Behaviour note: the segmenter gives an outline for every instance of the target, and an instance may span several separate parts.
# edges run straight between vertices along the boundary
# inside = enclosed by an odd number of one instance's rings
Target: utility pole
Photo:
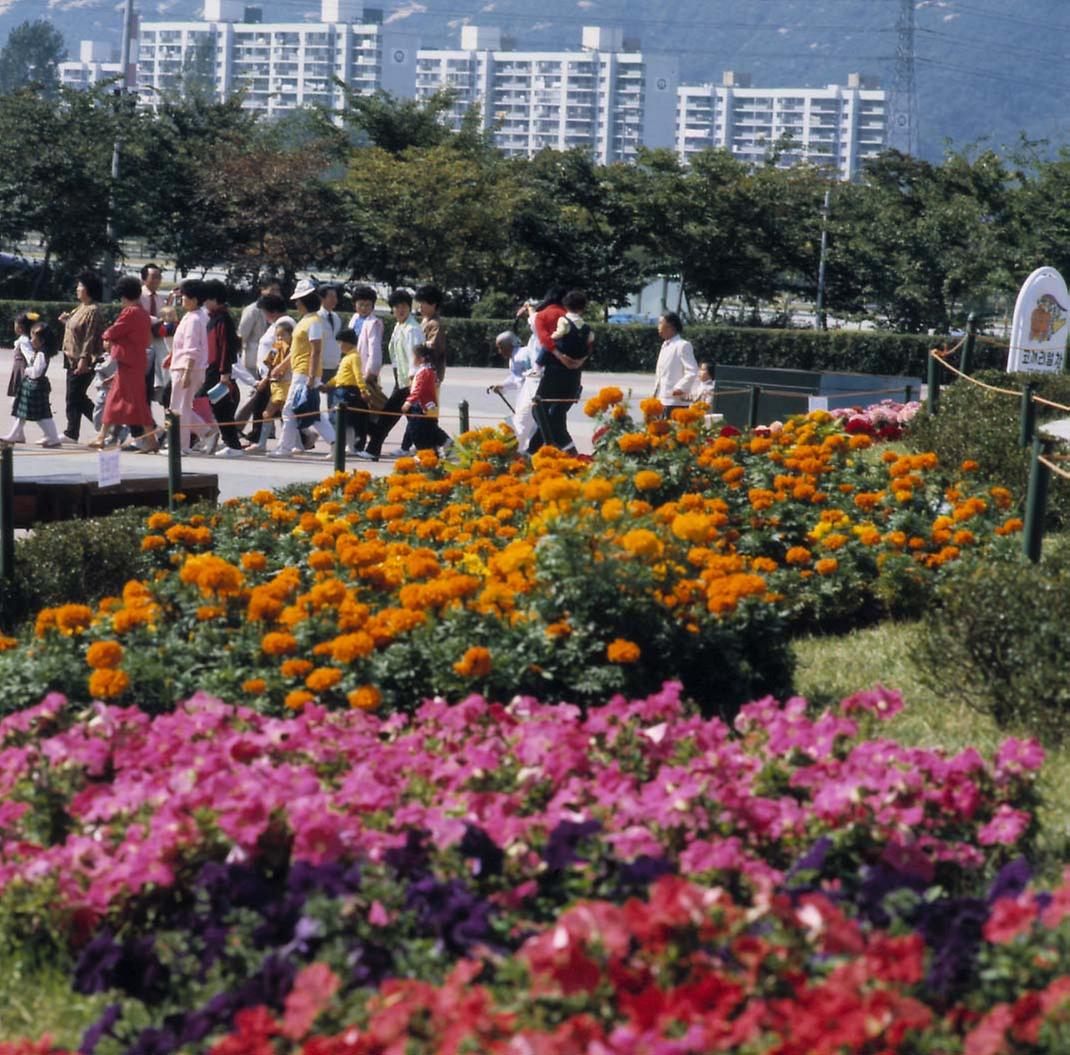
[[[116,207],[115,188],[120,176],[122,145],[122,122],[126,92],[131,86],[129,82],[129,74],[134,17],[133,0],[125,0],[120,61],[121,71],[121,79],[118,91],[118,103],[116,108],[119,120],[114,142],[111,169],[112,188],[109,197],[107,235],[110,243],[116,243],[118,236],[116,221]],[[110,298],[113,278],[116,265],[115,253],[109,248],[105,258],[103,278],[106,298]]]
[[[822,213],[822,220],[816,310],[817,327],[822,330],[827,330],[827,319],[824,305],[825,301],[826,267],[828,240],[828,219],[830,207],[832,189],[830,184],[825,190]]]
[[[918,114],[915,69],[915,29],[916,23],[915,0],[899,0],[899,13],[897,23],[897,40],[894,78],[889,100],[889,110],[887,126],[887,146],[908,155],[916,155],[918,142]]]

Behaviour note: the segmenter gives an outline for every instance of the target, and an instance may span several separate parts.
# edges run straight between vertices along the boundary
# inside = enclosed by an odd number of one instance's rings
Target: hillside
[[[853,70],[876,74],[885,86],[892,85],[899,0],[685,0],[670,5],[650,0],[541,0],[536,17],[528,0],[384,0],[385,16],[418,30],[426,45],[455,43],[461,21],[480,21],[500,25],[522,46],[576,46],[583,23],[618,25],[642,40],[644,48],[678,53],[684,82],[718,81],[724,69],[751,71],[756,85],[817,85],[841,81]],[[1070,93],[1070,74],[1059,68],[1070,46],[1045,47],[1045,41],[1070,33],[1070,7],[1065,0],[922,0],[917,5],[917,76],[922,154],[938,158],[946,138],[960,145],[987,136],[997,145],[1017,142],[1019,134],[1070,144],[1070,118],[1050,101]],[[81,38],[119,41],[120,18],[115,0],[0,0],[0,40],[19,21],[48,14],[66,35],[73,56]],[[198,0],[152,0],[137,5],[144,19],[190,18],[201,8]],[[261,0],[266,19],[295,20],[318,15],[318,0]]]

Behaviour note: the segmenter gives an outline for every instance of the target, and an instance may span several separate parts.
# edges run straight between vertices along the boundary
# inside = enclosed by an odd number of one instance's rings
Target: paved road
[[[234,460],[188,454],[184,461],[185,470],[218,474],[221,498],[242,497],[258,490],[296,482],[317,480],[328,474],[331,468],[326,446],[321,440],[314,452],[282,460],[256,455]],[[505,370],[451,366],[441,392],[443,429],[454,435],[458,431],[457,406],[461,400],[468,400],[472,428],[506,419],[509,412],[498,396],[486,392],[487,386],[505,379]],[[42,450],[37,444],[41,432],[30,422],[26,427],[27,443],[15,447],[15,473],[17,478],[35,478],[76,473],[96,476],[98,469],[97,452],[65,443],[60,451]],[[589,373],[584,378],[584,399],[610,383],[632,392],[635,403],[653,389],[653,375]],[[123,452],[120,457],[121,473],[126,476],[166,475],[166,457]],[[64,425],[64,373],[59,355],[50,363],[49,376],[52,382],[52,409],[60,431]],[[570,414],[570,430],[580,449],[590,452],[594,423],[577,408]],[[6,434],[12,423],[10,398],[0,396],[0,434]],[[10,372],[11,350],[0,350],[0,391],[7,391],[3,381]],[[381,476],[391,472],[391,460],[385,457],[380,463],[360,462],[359,466]],[[388,452],[400,442],[400,426],[387,441]],[[82,427],[82,442],[92,439],[93,431]],[[155,407],[157,421],[161,420],[160,408]]]

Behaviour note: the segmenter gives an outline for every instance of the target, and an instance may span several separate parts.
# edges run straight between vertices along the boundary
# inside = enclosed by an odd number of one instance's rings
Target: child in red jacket
[[[452,441],[438,425],[438,379],[433,363],[433,354],[426,344],[421,344],[414,347],[412,354],[416,370],[411,380],[409,396],[400,409],[407,415],[413,430],[414,445],[417,450],[447,447]]]

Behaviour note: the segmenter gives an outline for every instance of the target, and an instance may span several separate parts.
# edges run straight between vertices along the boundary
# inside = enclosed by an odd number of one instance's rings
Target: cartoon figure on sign
[[[1030,317],[1030,340],[1036,342],[1047,342],[1066,325],[1067,309],[1061,305],[1051,294],[1044,294],[1038,299]]]

